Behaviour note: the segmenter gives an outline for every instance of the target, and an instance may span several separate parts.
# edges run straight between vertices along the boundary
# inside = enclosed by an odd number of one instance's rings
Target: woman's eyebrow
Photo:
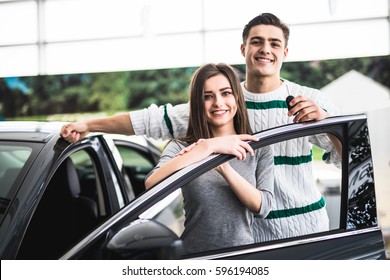
[[[223,91],[227,89],[231,89],[231,87],[223,87],[225,88],[221,88],[218,90]]]
[[[225,88],[220,88],[219,91],[223,91],[227,89],[231,89],[231,87],[223,87]],[[208,91],[205,90],[204,93],[212,93],[214,92],[210,90]]]

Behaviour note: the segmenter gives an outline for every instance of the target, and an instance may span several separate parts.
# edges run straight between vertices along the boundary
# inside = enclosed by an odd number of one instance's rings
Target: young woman
[[[185,229],[181,237],[183,241],[185,252],[190,253],[198,252],[253,243],[252,225],[254,213],[263,219],[269,214],[273,193],[273,156],[269,147],[254,151],[246,141],[258,141],[251,134],[247,111],[239,80],[233,68],[225,64],[206,64],[198,69],[193,75],[190,87],[190,108],[188,132],[185,138],[171,141],[165,149],[157,166],[148,176],[145,183],[148,189],[169,175],[182,168],[199,161],[214,153],[232,154],[237,158],[219,166],[197,178],[182,189],[186,219],[185,224]]]

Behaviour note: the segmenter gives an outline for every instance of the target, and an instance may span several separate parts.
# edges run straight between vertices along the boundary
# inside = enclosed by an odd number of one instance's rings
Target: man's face
[[[287,55],[288,51],[282,30],[279,28],[272,25],[258,25],[251,28],[246,43],[241,45],[241,51],[243,56],[245,57],[247,72],[249,76],[257,76],[261,77],[272,76],[279,78],[281,66]]]

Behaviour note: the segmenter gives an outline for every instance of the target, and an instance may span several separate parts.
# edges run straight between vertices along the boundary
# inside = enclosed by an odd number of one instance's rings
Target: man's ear
[[[240,48],[242,56],[246,57],[245,56],[245,45],[243,44],[241,44]]]
[[[286,47],[284,51],[284,57],[283,62],[287,57],[289,48],[288,50],[288,47]]]

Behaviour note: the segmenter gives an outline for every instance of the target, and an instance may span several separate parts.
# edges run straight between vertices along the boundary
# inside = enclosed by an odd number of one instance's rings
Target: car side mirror
[[[109,240],[106,245],[106,249],[110,255],[111,258],[130,259],[179,259],[182,253],[182,242],[177,235],[164,225],[152,220],[136,220],[116,233]]]

